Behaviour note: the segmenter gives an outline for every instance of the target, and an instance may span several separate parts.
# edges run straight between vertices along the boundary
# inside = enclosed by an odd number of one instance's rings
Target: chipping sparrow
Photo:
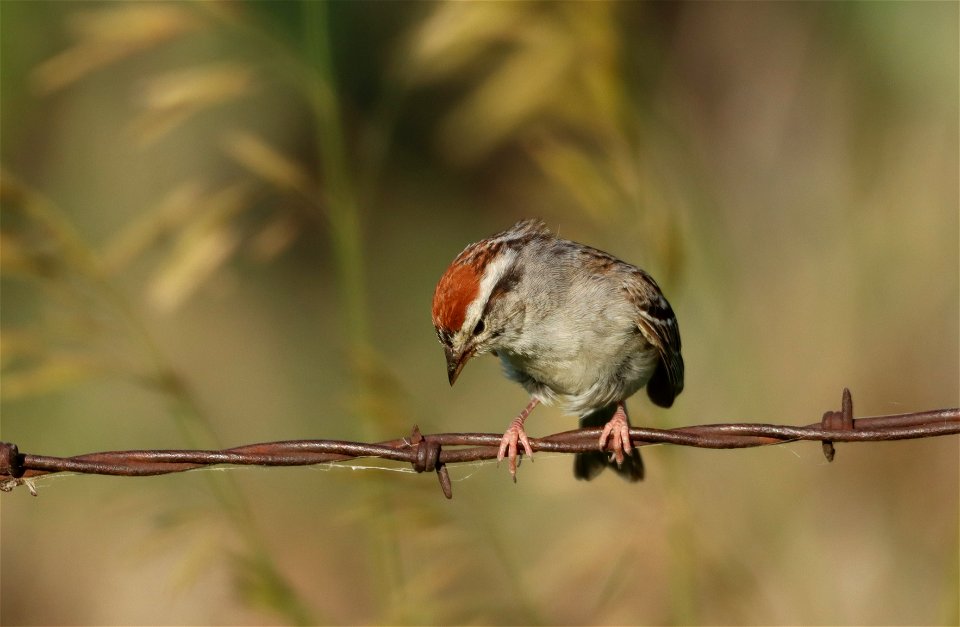
[[[631,446],[625,400],[646,385],[649,398],[658,405],[668,408],[683,388],[684,367],[678,326],[674,313],[654,280],[644,271],[592,247],[555,237],[540,220],[524,220],[503,232],[468,246],[457,256],[440,279],[433,298],[432,319],[445,353],[449,381],[452,386],[470,357],[489,352],[499,357],[507,376],[525,387],[532,399],[504,433],[497,460],[508,457],[510,472],[515,481],[519,445],[532,457],[532,450],[522,424],[538,402],[558,406],[566,413],[579,415],[582,427],[605,424],[597,451],[576,454],[575,473],[578,478],[590,479],[615,460],[617,472],[633,482],[644,477],[639,451]],[[612,452],[612,459],[603,454],[606,447]]]

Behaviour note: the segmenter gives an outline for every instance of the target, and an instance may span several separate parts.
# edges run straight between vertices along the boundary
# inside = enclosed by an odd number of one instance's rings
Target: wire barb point
[[[445,465],[439,461],[441,453],[441,446],[440,442],[422,435],[418,426],[414,425],[410,437],[402,439],[407,445],[416,447],[416,455],[412,463],[414,470],[419,473],[427,471],[436,471],[442,492],[447,499],[452,499],[452,487],[450,477]]]
[[[821,423],[822,429],[828,431],[855,430],[855,422],[853,416],[853,407],[852,396],[849,388],[844,387],[842,395],[841,411],[828,411],[824,413]],[[835,457],[836,451],[832,440],[824,439],[822,442],[822,448],[824,455],[828,462],[832,462]]]

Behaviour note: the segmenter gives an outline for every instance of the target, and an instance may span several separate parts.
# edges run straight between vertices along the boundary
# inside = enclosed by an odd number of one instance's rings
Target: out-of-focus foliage
[[[666,425],[721,421],[812,422],[850,386],[861,416],[959,404],[958,7],[949,3],[326,3],[300,2],[1,3],[0,137],[1,437],[30,452],[66,455],[104,449],[211,446],[303,437],[378,439],[422,431],[500,431],[525,402],[522,390],[501,378],[493,359],[476,360],[450,391],[428,317],[433,284],[460,248],[522,217],[539,215],[562,235],[601,247],[652,271],[679,313],[688,387],[670,411],[655,409],[640,396],[630,402],[635,421]],[[22,492],[3,496],[0,622],[12,624],[227,623],[812,623],[957,624],[959,462],[953,440],[842,447],[829,467],[810,444],[737,453],[645,448],[648,478],[636,487],[608,475],[588,484],[573,481],[568,457],[542,455],[521,467],[517,486],[492,464],[453,469],[455,501],[443,500],[432,477],[358,468],[205,471],[155,479],[51,478],[38,481],[39,499]],[[573,428],[574,420],[542,407],[528,423],[533,434]]]

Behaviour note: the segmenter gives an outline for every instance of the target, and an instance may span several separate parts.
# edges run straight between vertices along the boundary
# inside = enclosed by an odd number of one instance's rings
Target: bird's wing
[[[626,290],[638,309],[637,326],[649,342],[659,351],[660,363],[654,377],[648,385],[648,392],[653,400],[662,406],[669,406],[675,397],[684,389],[684,364],[681,352],[681,342],[678,323],[672,308],[653,279],[646,272],[635,268],[630,274]],[[662,381],[662,375],[666,375],[666,381]]]

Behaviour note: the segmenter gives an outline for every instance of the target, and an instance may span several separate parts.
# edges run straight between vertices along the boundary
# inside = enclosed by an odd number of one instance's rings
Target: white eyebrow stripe
[[[494,288],[505,273],[512,265],[517,256],[516,251],[506,247],[495,259],[487,265],[486,270],[478,288],[478,296],[468,307],[461,330],[470,332],[481,315]]]

